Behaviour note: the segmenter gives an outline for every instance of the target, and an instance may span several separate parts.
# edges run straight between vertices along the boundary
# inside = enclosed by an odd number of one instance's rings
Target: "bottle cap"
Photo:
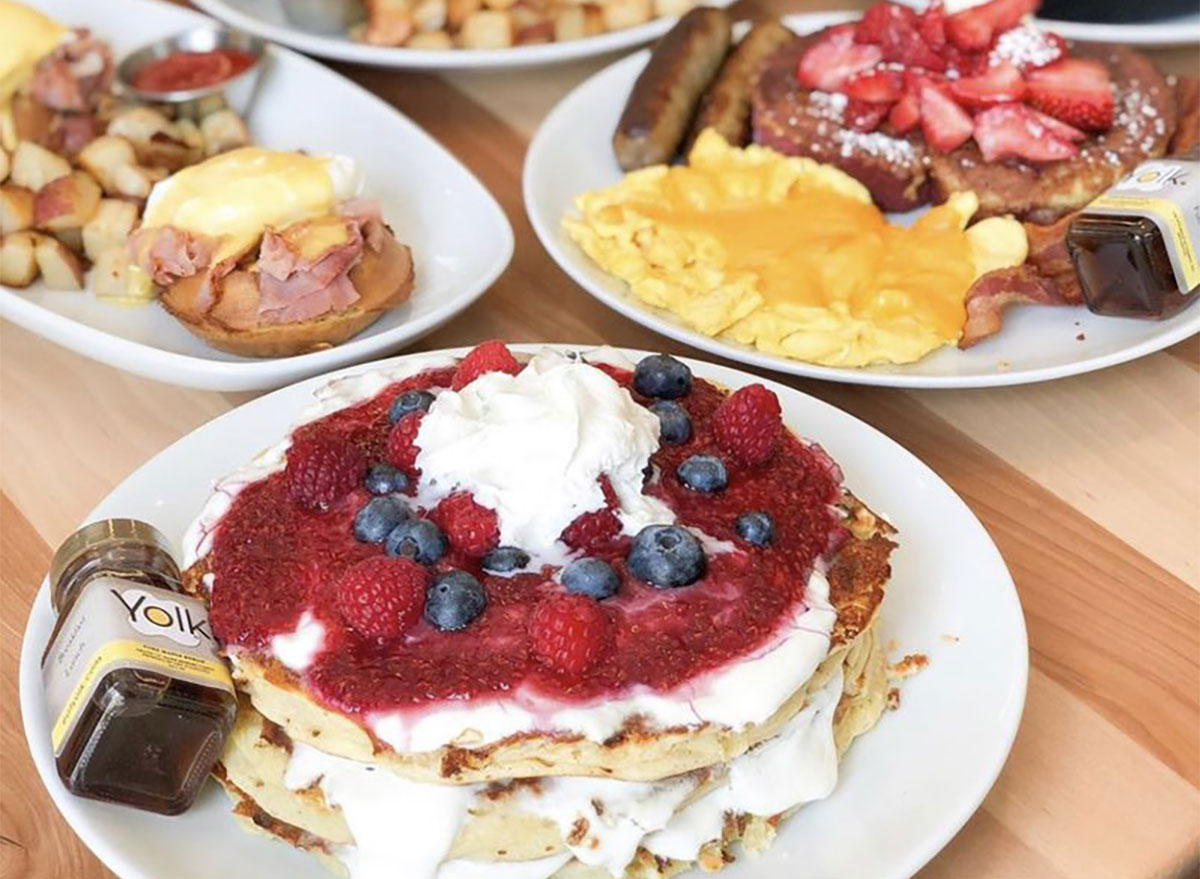
[[[146,522],[129,518],[114,518],[96,521],[83,526],[67,538],[56,551],[51,563],[49,573],[52,604],[56,613],[61,612],[63,599],[69,583],[86,569],[104,566],[105,562],[121,567],[128,567],[130,562],[129,550],[148,549],[172,559],[172,547],[166,538],[158,529]]]

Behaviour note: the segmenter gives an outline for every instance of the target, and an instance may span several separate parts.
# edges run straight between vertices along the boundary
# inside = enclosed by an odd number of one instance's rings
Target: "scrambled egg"
[[[973,192],[954,193],[946,204],[931,209],[908,228],[890,225],[861,183],[838,169],[807,158],[786,157],[763,147],[734,148],[711,129],[699,137],[684,167],[657,166],[633,172],[613,187],[581,195],[575,202],[582,217],[564,219],[566,231],[601,268],[627,282],[641,302],[668,310],[696,330],[797,359],[834,366],[863,366],[875,363],[908,363],[959,339],[966,316],[964,297],[972,282],[986,272],[1023,263],[1028,245],[1021,224],[1009,217],[986,219],[966,228],[979,203]]]

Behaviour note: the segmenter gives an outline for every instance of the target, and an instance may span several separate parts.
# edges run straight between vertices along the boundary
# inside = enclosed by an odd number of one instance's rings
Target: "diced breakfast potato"
[[[81,228],[65,229],[52,231],[48,233],[75,253],[79,255],[84,254]]]
[[[412,16],[415,26],[419,32],[440,32],[446,27],[448,18],[448,9],[446,0],[421,0],[413,6]],[[408,45],[412,45],[410,40]]]
[[[483,0],[483,5],[488,9],[504,11],[510,9],[517,4],[518,0]]]
[[[691,9],[696,5],[696,0],[653,0],[654,16],[680,16]]]
[[[554,22],[549,13],[526,3],[522,2],[512,8],[509,12],[513,25],[515,42],[522,45],[550,42],[553,38],[554,32]]]
[[[510,47],[514,44],[515,36],[512,19],[506,12],[487,10],[480,10],[469,15],[464,22],[459,37],[460,46],[471,49],[493,49]]]
[[[461,28],[467,19],[482,8],[482,0],[447,0],[447,20],[452,30]]]
[[[92,217],[82,228],[83,249],[88,258],[97,263],[101,254],[115,247],[124,248],[124,244],[138,221],[138,210],[134,203],[117,199],[102,199]]]
[[[76,158],[79,165],[92,174],[100,183],[107,195],[120,194],[115,185],[115,179],[118,169],[125,167],[136,167],[137,157],[133,145],[127,139],[113,135],[104,135],[95,139],[82,149]]]
[[[419,32],[413,35],[405,45],[409,48],[431,50],[448,50],[454,47],[453,40],[447,32],[441,30],[428,32]]]
[[[605,24],[603,14],[600,8],[590,4],[584,6],[585,19],[584,36],[593,36],[605,33]]]
[[[12,287],[25,287],[34,281],[38,273],[38,266],[35,255],[36,243],[35,233],[26,231],[0,236],[0,283]]]
[[[554,41],[564,41],[582,38],[585,34],[585,10],[579,6],[564,6],[557,11],[554,21]]]
[[[202,118],[216,112],[227,109],[227,104],[222,94],[218,93],[206,96],[197,100],[194,115],[198,118]]]
[[[125,138],[132,142],[149,141],[157,134],[162,133],[173,134],[173,124],[163,113],[149,107],[136,106],[121,111],[110,120],[105,133]]]
[[[164,168],[174,171],[195,163],[202,157],[202,138],[197,137],[193,143],[188,142],[178,126],[157,110],[146,107],[133,107],[123,111],[112,119],[107,128],[107,133],[128,140],[134,147],[138,163],[143,166]]]
[[[75,171],[67,176],[58,178],[41,187],[34,196],[34,223],[38,228],[48,230],[79,229],[92,218],[98,208],[101,198],[101,187],[91,175],[82,171]]]
[[[207,155],[213,155],[247,145],[250,139],[245,123],[233,110],[224,109],[205,116],[200,123],[199,129],[204,142],[204,150]]]
[[[11,179],[14,184],[35,191],[56,178],[63,177],[71,173],[71,166],[66,159],[30,141],[21,140],[18,144],[13,156],[11,174]]]
[[[11,165],[9,152],[0,146],[0,183],[6,181],[10,173]]]
[[[649,21],[653,14],[653,7],[652,0],[610,0],[601,7],[601,12],[604,23],[606,29],[611,31],[631,27]]]
[[[0,186],[0,235],[7,235],[20,231],[32,228],[34,221],[34,194],[31,190],[13,185]]]
[[[14,132],[17,139],[41,143],[49,137],[54,121],[54,112],[28,94],[20,93],[13,97],[11,105]]]
[[[90,287],[98,297],[106,299],[126,300],[129,285],[130,261],[123,244],[117,244],[102,251],[95,258],[90,280]]]
[[[193,120],[184,118],[176,121],[174,125],[174,135],[182,142],[198,154],[203,154],[205,146],[205,139],[199,126]],[[222,112],[233,113],[227,110]]]
[[[37,266],[48,289],[67,290],[83,290],[84,275],[82,261],[72,250],[55,238],[39,234],[36,238],[35,253]]]
[[[154,183],[164,176],[154,174],[151,170],[131,165],[116,167],[112,179],[112,186],[114,194],[122,196],[143,199],[147,198]]]
[[[363,40],[371,44],[385,46],[401,46],[413,35],[415,28],[415,21],[407,0],[368,0],[369,10],[368,22],[363,34]]]

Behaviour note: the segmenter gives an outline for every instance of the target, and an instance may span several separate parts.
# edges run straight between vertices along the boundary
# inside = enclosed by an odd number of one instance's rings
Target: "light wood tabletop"
[[[1006,767],[983,807],[919,876],[923,879],[1139,879],[1200,875],[1200,340],[1195,337],[1161,353],[1097,373],[1026,387],[952,391],[898,391],[770,376],[853,413],[912,450],[959,492],[990,531],[1013,573],[1027,617],[1032,663],[1025,717]],[[90,361],[7,323],[0,325],[0,875],[7,879],[98,879],[112,876],[72,833],[39,782],[23,739],[17,693],[18,657],[25,620],[54,548],[115,485],[167,444],[254,395],[193,391],[142,379]],[[412,350],[464,345],[484,339],[602,343],[696,354],[613,313],[573,284],[544,253],[524,215],[520,181],[524,151],[539,120],[559,98],[612,57],[532,71],[437,76],[338,68],[425,127],[462,160],[499,199],[517,234],[511,267],[481,301]],[[1195,47],[1150,53],[1170,72],[1196,72]],[[787,12],[818,8],[820,0],[769,0],[759,5]]]

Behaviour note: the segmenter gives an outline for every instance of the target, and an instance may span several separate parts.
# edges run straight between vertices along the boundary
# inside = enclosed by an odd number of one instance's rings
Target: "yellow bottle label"
[[[1162,197],[1120,194],[1109,192],[1095,200],[1089,207],[1089,211],[1096,208],[1107,209],[1117,213],[1142,214],[1154,219],[1168,241],[1168,248],[1173,258],[1173,266],[1181,276],[1182,288],[1185,292],[1200,285],[1200,262],[1183,212],[1174,201]]]

